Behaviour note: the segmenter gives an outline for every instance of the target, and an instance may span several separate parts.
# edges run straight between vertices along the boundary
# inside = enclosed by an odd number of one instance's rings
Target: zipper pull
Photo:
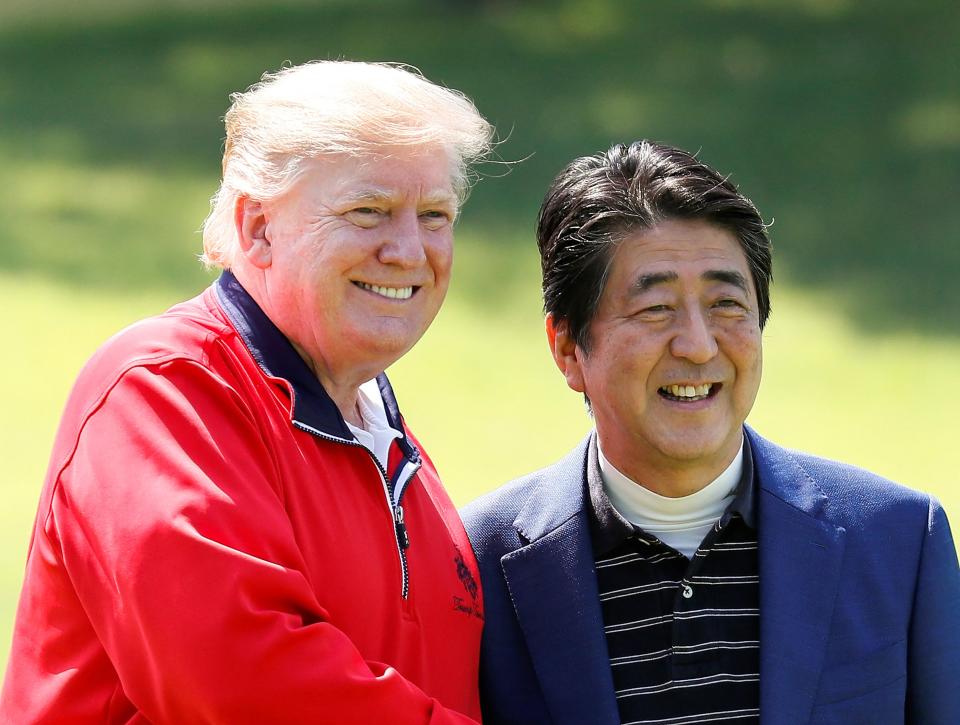
[[[404,522],[404,512],[402,506],[398,505],[395,510],[394,515],[396,530],[398,539],[401,549],[405,550],[410,547],[410,542],[408,532]]]

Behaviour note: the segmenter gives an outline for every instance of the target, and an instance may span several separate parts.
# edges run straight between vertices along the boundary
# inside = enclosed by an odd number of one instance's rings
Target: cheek
[[[646,357],[646,351],[640,347],[618,344],[624,342],[614,337],[596,346],[591,355],[589,375],[595,388],[609,389],[613,398],[628,397],[628,391],[644,386],[649,373],[650,364]]]
[[[733,337],[730,342],[729,353],[737,368],[740,377],[751,379],[754,386],[758,386],[762,370],[762,340],[759,330],[754,329],[744,330],[743,334]]]
[[[449,229],[445,231],[436,233],[426,244],[427,254],[433,257],[437,260],[438,264],[442,264],[448,267],[452,265],[453,255],[453,241],[452,230]]]
[[[453,242],[451,234],[447,233],[437,238],[428,240],[424,245],[425,251],[429,265],[433,270],[438,280],[445,280],[449,278],[453,264]]]

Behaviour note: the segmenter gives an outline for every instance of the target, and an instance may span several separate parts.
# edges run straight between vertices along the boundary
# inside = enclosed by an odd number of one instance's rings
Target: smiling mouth
[[[715,396],[723,384],[719,383],[706,383],[697,385],[671,385],[663,386],[658,389],[658,394],[662,397],[668,400],[680,402],[694,402],[706,399]]]
[[[370,284],[363,282],[355,281],[354,284],[362,289],[369,291],[382,297],[390,299],[405,300],[410,298],[419,288],[414,286],[396,287],[392,287]]]

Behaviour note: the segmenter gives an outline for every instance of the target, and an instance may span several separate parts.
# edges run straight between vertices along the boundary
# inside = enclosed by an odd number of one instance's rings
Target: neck
[[[335,401],[343,416],[346,422],[358,428],[364,428],[364,422],[362,417],[357,399],[355,394],[352,407],[348,410],[344,410],[344,408],[339,402]]]
[[[318,364],[296,343],[291,340],[291,344],[317,378],[327,393],[339,410],[345,421],[357,427],[363,427],[363,421],[359,407],[359,386],[371,379],[376,375],[363,374],[359,375],[345,375],[335,376],[330,371]]]
[[[607,461],[625,476],[650,491],[664,497],[679,498],[695,494],[717,479],[729,466],[741,450],[742,434],[737,436],[719,453],[706,459],[679,460],[653,454],[639,458],[633,450],[624,450],[614,446],[609,450],[602,435],[599,436],[599,445]]]
[[[271,313],[272,309],[271,300],[263,271],[248,264],[239,263],[234,265],[231,271],[250,296],[254,299],[266,315],[287,339],[318,380],[339,410],[345,421],[358,427],[363,427],[363,421],[359,409],[358,398],[360,385],[376,376],[381,370],[366,367],[362,369],[338,370],[319,354],[310,354],[309,349],[316,351],[320,348],[316,345],[306,345],[294,340],[289,330],[285,329],[284,320]]]

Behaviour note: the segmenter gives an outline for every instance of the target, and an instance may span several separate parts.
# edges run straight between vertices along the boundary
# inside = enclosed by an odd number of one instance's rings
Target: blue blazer
[[[746,428],[754,457],[757,491],[760,585],[760,706],[763,725],[921,723],[935,725],[960,725],[960,569],[946,516],[936,500],[856,468],[780,448]],[[555,465],[515,481],[467,506],[462,514],[481,568],[486,618],[481,657],[481,692],[485,723],[611,725],[619,721],[600,609],[589,532],[586,475],[597,475],[586,462],[597,457],[593,433],[568,456]]]

